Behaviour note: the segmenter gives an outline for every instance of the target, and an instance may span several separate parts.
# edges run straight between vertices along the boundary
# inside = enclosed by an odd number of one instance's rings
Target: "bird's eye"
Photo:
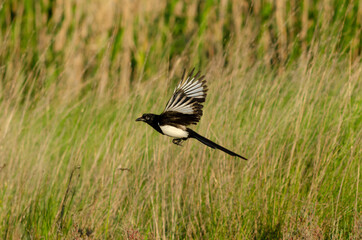
[[[150,120],[150,117],[148,116],[145,117],[146,120]]]

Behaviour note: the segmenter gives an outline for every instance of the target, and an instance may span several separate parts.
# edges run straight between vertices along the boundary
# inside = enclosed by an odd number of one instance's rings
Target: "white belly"
[[[173,126],[167,125],[163,125],[165,126],[160,126],[161,129],[164,134],[171,137],[176,138],[187,138],[188,136],[188,132],[184,130],[177,128]]]

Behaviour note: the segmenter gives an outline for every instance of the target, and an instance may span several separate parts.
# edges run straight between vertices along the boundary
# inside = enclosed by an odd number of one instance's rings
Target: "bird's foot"
[[[177,145],[180,146],[182,146],[181,142],[184,140],[180,138],[178,139],[173,139],[172,142]]]

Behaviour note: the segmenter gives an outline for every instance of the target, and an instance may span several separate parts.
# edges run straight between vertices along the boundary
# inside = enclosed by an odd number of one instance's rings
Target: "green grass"
[[[288,239],[353,238],[360,236],[361,216],[360,173],[361,141],[361,65],[320,56],[310,61],[308,67],[303,59],[281,74],[277,75],[260,64],[248,69],[238,68],[215,69],[211,66],[205,70],[210,89],[201,123],[195,128],[198,132],[247,157],[250,161],[242,161],[208,148],[192,139],[181,148],[171,143],[171,139],[160,135],[149,127],[133,121],[144,112],[161,112],[172,90],[165,88],[171,82],[165,75],[154,84],[138,84],[135,91],[119,100],[99,99],[90,94],[68,102],[46,96],[17,105],[10,101],[1,102],[1,129],[0,162],[3,166],[0,171],[0,234],[3,239],[73,238],[90,234],[91,238],[170,239],[247,239],[284,238]]]
[[[0,239],[297,239],[361,239],[361,193],[362,125],[361,4],[357,1],[318,0],[314,1],[187,1],[83,1],[14,0],[0,2]],[[192,139],[180,148],[145,124],[135,122],[136,118],[147,112],[161,113],[184,69],[195,67],[206,74],[209,90],[201,121],[193,130],[250,159],[243,161],[211,149]]]

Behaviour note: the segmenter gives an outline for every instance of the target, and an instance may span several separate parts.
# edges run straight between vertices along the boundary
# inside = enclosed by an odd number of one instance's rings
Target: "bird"
[[[164,135],[174,138],[172,141],[174,144],[182,146],[182,142],[190,138],[194,138],[207,146],[211,148],[220,150],[232,156],[238,157],[245,160],[248,159],[232,151],[227,149],[195,132],[195,131],[187,127],[190,125],[196,125],[200,120],[203,114],[203,103],[205,102],[208,90],[205,78],[199,71],[195,74],[194,73],[195,68],[193,68],[186,77],[186,70],[184,70],[182,75],[181,80],[175,89],[164,110],[161,114],[145,113],[140,117],[135,120],[137,121],[141,121],[146,123],[152,127],[158,132]]]

